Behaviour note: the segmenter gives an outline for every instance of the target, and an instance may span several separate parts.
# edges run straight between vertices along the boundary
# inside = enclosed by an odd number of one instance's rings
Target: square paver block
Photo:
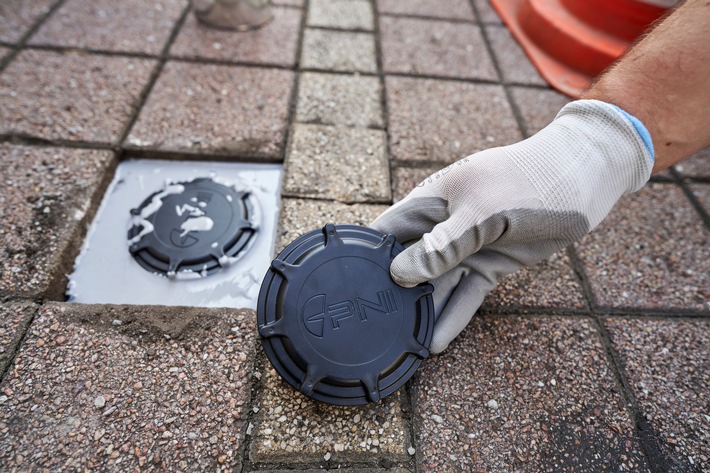
[[[524,308],[541,308],[582,309],[586,308],[586,301],[579,281],[575,273],[570,259],[562,249],[547,259],[532,267],[524,267],[500,280],[497,287],[484,299],[482,307],[489,310],[503,310],[507,307]]]
[[[382,109],[381,81],[378,77],[356,75],[328,74],[303,72],[300,78],[296,114],[296,121],[304,123],[338,125],[366,128],[370,127],[383,128],[384,124]]]
[[[431,175],[440,170],[440,166],[430,166],[410,168],[397,166],[392,168],[393,178],[394,194],[393,196],[394,202],[400,201],[405,197],[416,187]]]
[[[469,0],[449,0],[444,2],[440,0],[410,0],[406,1],[396,0],[377,0],[378,9],[381,14],[408,15],[435,18],[440,18],[466,20],[474,20],[475,18]]]
[[[709,179],[710,181],[710,148],[706,148],[674,166],[675,168],[683,177],[693,177]]]
[[[159,54],[163,49],[181,13],[187,5],[186,0],[160,0],[147,2],[142,0],[67,0],[61,6],[42,26],[38,32],[30,39],[30,44],[81,48],[138,53]]]
[[[371,3],[367,0],[310,0],[307,25],[315,27],[324,27],[355,30],[361,30],[372,31],[374,28],[374,17]]]
[[[615,349],[619,352],[627,379],[639,406],[643,418],[641,428],[654,436],[660,448],[653,450],[663,471],[675,472],[710,471],[710,424],[707,411],[710,394],[710,325],[707,320],[684,321],[662,320],[636,320],[612,318],[605,321]]]
[[[20,53],[0,75],[0,133],[27,135],[43,139],[117,143],[135,109],[138,100],[157,61],[122,57],[26,50]]]
[[[21,40],[24,35],[45,15],[49,12],[52,7],[59,0],[35,0],[31,1],[23,0],[3,0],[0,4],[0,41],[15,43]]]
[[[307,28],[304,33],[303,48],[300,66],[306,69],[319,69],[329,71],[352,71],[372,73],[377,72],[377,68],[375,52],[375,37],[368,33],[320,30]]]
[[[298,9],[273,7],[271,10],[275,18],[266,25],[258,29],[244,32],[238,32],[208,27],[198,21],[194,14],[189,14],[170,50],[172,56],[195,58],[204,58],[220,60],[291,67],[295,65],[302,11]]]
[[[251,433],[250,461],[261,463],[305,463],[322,462],[323,466],[344,461],[353,462],[375,461],[380,458],[395,459],[406,459],[409,446],[409,428],[404,418],[404,406],[400,390],[377,403],[360,406],[333,406],[309,399],[287,385],[265,359],[260,370],[263,385],[258,395]]]
[[[386,135],[384,131],[376,130],[305,125],[298,124],[293,126],[285,164],[285,181],[283,194],[288,196],[332,199],[347,203],[361,202],[382,203],[391,201],[389,170],[386,147]]]
[[[520,140],[521,134],[503,88],[497,85],[486,85],[426,79],[387,77],[385,82],[389,117],[390,146],[393,159],[404,161],[435,161],[448,164],[473,153],[487,148],[505,145]]]
[[[539,85],[546,86],[547,82],[541,77],[520,46],[515,40],[507,28],[503,26],[487,26],[486,31],[503,76],[504,81],[508,83],[516,83],[530,85]]]
[[[295,7],[302,8],[304,4],[304,0],[273,0],[270,2],[274,5],[279,5]]]
[[[710,213],[710,184],[693,184],[689,186],[691,190],[702,206],[709,215]]]
[[[4,58],[10,54],[12,50],[9,48],[4,47],[0,47],[0,64]]]
[[[376,217],[387,209],[387,205],[374,205],[356,204],[348,205],[332,201],[305,199],[295,199],[287,198],[282,201],[277,243],[278,252],[282,251],[289,243],[308,232],[321,228],[328,223],[368,226]]]
[[[634,433],[634,424],[627,411],[603,345],[591,319],[534,317],[516,318],[475,317],[460,337],[440,356],[426,361],[416,376],[412,387],[418,472],[458,471],[649,471]]]
[[[555,91],[535,88],[512,87],[511,91],[513,99],[519,110],[521,115],[527,136],[532,136],[550,123],[561,109],[565,105],[572,100],[568,97]]]
[[[681,189],[673,185],[652,183],[637,193],[623,197],[617,206],[599,226],[578,243],[578,249],[597,303],[607,307],[642,308],[676,308],[680,310],[710,310],[710,231],[703,224],[702,220]]]
[[[287,124],[289,101],[294,81],[294,75],[291,71],[176,62],[167,62],[126,141],[127,147],[140,149],[191,154],[200,153],[217,154],[274,160],[280,158]]]
[[[502,25],[503,23],[499,16],[492,7],[489,0],[473,0],[473,4],[474,4],[481,22],[489,24],[495,24]]]
[[[219,468],[239,470],[254,356],[254,312],[243,310],[86,305],[57,303],[44,306],[36,317],[10,371],[0,387],[7,400],[0,405],[0,460],[8,470],[25,469],[30,465],[52,471],[123,470],[215,471]]]
[[[4,375],[15,353],[15,351],[32,319],[32,318],[38,307],[36,304],[26,301],[18,301],[14,302],[0,303],[0,377]],[[0,401],[4,398],[0,393]]]
[[[382,16],[380,21],[382,44],[383,68],[385,72],[473,79],[497,80],[498,77],[492,61],[488,53],[479,27],[471,24],[408,18],[401,18]]]
[[[0,167],[3,171],[3,185],[0,191],[0,259],[3,263],[0,267],[0,294],[13,294],[33,297],[42,296],[62,299],[66,281],[64,275],[70,271],[93,207],[98,204],[103,187],[113,160],[113,153],[106,151],[1,145],[0,150]]]

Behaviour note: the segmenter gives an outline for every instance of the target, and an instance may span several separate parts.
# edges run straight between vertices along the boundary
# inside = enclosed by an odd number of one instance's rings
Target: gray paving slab
[[[289,8],[271,7],[274,19],[266,25],[256,30],[241,32],[211,28],[200,23],[192,13],[188,16],[172,46],[169,54],[176,57],[213,59],[218,60],[291,67],[295,65],[302,11],[298,9]]]
[[[681,162],[675,166],[676,170],[684,177],[710,178],[710,148],[706,148]]]
[[[416,167],[409,167],[395,166],[392,168],[394,189],[393,194],[393,198],[394,202],[401,200],[423,181],[434,173],[441,169],[441,166],[435,165],[434,166]]]
[[[20,300],[19,301],[0,303],[0,374],[4,374],[9,366],[17,348],[38,307],[34,302]]]
[[[381,85],[379,77],[354,75],[312,73],[304,72],[300,77],[295,121],[303,123],[350,126],[354,127],[367,128],[373,127],[384,128],[384,121],[382,109]]]
[[[15,43],[21,40],[24,35],[45,15],[49,12],[53,5],[60,0],[39,0],[30,2],[23,0],[5,0],[0,5],[0,41]]]
[[[504,82],[531,85],[537,85],[546,86],[547,82],[541,77],[520,46],[515,40],[507,28],[503,26],[490,25],[485,28],[489,40],[503,77]]]
[[[710,214],[710,184],[691,184],[689,187],[693,193],[705,210],[707,212]]]
[[[710,231],[703,224],[699,215],[680,188],[671,184],[651,183],[637,193],[625,196],[601,224],[576,245],[597,302],[606,307],[645,308],[649,309],[710,310]]]
[[[294,197],[305,197],[331,199],[347,203],[363,202],[376,203],[385,203],[391,201],[390,181],[386,145],[386,134],[380,130],[348,128],[295,124],[292,128],[285,164],[285,174],[283,195]]]
[[[26,471],[34,468],[55,471],[81,471],[92,469],[117,471],[162,470],[180,471],[238,469],[250,391],[254,350],[255,317],[253,311],[241,310],[88,305],[53,303],[42,307],[36,317],[11,369],[0,387],[6,399],[0,406],[0,461],[8,471]]]
[[[520,112],[525,127],[527,132],[527,136],[531,136],[546,126],[552,121],[563,106],[573,100],[555,91],[535,88],[511,87],[512,96]]]
[[[158,79],[124,145],[132,148],[170,153],[202,153],[273,160],[280,159],[287,125],[289,101],[294,82],[294,72],[284,70],[189,63],[169,61]]]
[[[304,33],[303,47],[300,64],[303,69],[319,69],[329,71],[361,72],[372,73],[377,72],[377,67],[375,51],[375,39],[372,34],[359,32],[332,31],[307,28]]]
[[[580,282],[566,253],[562,250],[549,258],[532,267],[525,267],[501,279],[496,288],[484,299],[482,307],[487,309],[500,310],[505,310],[505,307],[530,308],[585,309],[587,305]]]
[[[136,53],[159,54],[163,49],[181,13],[187,5],[187,0],[160,0],[148,2],[140,0],[123,0],[118,2],[110,0],[66,0],[32,37],[29,42],[34,45],[45,45]]]
[[[60,53],[47,51],[25,50],[16,57],[0,75],[0,133],[28,135],[43,139],[99,142],[112,144],[118,141],[126,126],[157,62],[153,60],[113,56],[91,55],[75,52]]]
[[[539,317],[475,317],[464,333],[442,355],[426,361],[416,376],[412,388],[418,472],[458,471],[481,471],[492,472],[515,471],[650,471],[634,433],[634,423],[630,417],[594,322],[587,318]]]
[[[313,27],[322,27],[335,28],[349,30],[361,30],[370,31],[374,30],[374,16],[371,3],[367,0],[311,0],[309,5],[307,25]]]
[[[107,151],[17,146],[6,144],[0,146],[0,166],[3,170],[3,185],[0,191],[0,260],[4,261],[0,269],[0,293],[33,297],[41,296],[59,299],[63,298],[65,281],[64,275],[70,271],[81,242],[93,206],[98,205],[103,184],[113,164],[113,153]]]
[[[498,76],[485,44],[479,26],[466,23],[454,23],[446,21],[382,16],[380,20],[382,59],[383,68],[386,73],[398,73],[471,79],[497,80]]]
[[[503,23],[499,16],[492,7],[489,0],[473,0],[473,3],[475,6],[481,22],[489,24],[495,24],[502,25]]]
[[[404,419],[406,406],[403,401],[401,390],[374,404],[344,407],[325,404],[309,399],[293,389],[282,380],[268,362],[264,360],[259,371],[263,384],[255,403],[256,413],[252,426],[249,459],[256,463],[320,463],[324,466],[347,462],[375,462],[381,458],[406,460],[409,456],[406,449],[410,448],[409,428]]]
[[[444,2],[437,0],[412,0],[408,1],[394,0],[376,0],[380,14],[407,15],[447,19],[469,20],[473,21],[475,18],[469,0],[452,0]]]
[[[615,348],[620,356],[624,371],[643,416],[651,428],[651,434],[656,436],[661,449],[654,453],[662,471],[675,472],[700,472],[710,470],[710,423],[708,419],[708,388],[710,384],[710,325],[707,320],[639,320],[616,318],[609,318],[605,322]]]
[[[5,47],[0,46],[0,62],[7,56],[12,52],[12,49]]]
[[[302,8],[304,5],[305,0],[272,0],[271,4],[276,5],[281,5]]]
[[[399,161],[435,161],[446,165],[480,150],[516,142],[521,139],[519,128],[502,87],[497,85],[485,85],[460,82],[396,77],[388,76],[385,80],[389,122],[390,147],[393,159]]]

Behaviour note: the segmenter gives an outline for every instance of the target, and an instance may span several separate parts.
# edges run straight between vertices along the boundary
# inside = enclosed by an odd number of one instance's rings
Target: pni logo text
[[[375,302],[360,298],[327,304],[325,294],[318,294],[307,300],[302,309],[302,319],[307,330],[316,337],[323,337],[326,326],[332,330],[338,330],[344,327],[340,324],[346,319],[357,316],[362,323],[368,320],[368,312],[377,312],[387,315],[397,311],[397,307],[392,290],[377,291],[377,302]]]

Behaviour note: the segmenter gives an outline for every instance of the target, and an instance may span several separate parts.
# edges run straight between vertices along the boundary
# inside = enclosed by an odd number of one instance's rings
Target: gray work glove
[[[499,278],[525,265],[533,265],[580,238],[600,223],[621,196],[640,189],[649,179],[653,163],[653,152],[648,133],[640,122],[614,106],[600,101],[584,100],[566,104],[551,124],[532,137],[516,144],[487,150],[467,157],[430,176],[401,201],[392,206],[372,223],[372,227],[384,233],[394,234],[399,241],[411,245],[395,258],[391,266],[391,277],[401,286],[410,287],[428,280],[434,285],[434,302],[437,319],[430,351],[439,354],[465,328],[488,292],[494,288]]]

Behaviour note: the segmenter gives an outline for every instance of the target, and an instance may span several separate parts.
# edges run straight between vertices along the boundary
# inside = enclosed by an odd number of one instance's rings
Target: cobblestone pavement
[[[407,387],[371,406],[340,408],[312,402],[284,384],[269,365],[258,343],[252,310],[70,304],[64,301],[65,279],[118,162],[135,157],[284,163],[280,227],[275,252],[303,233],[328,222],[366,224],[432,172],[472,152],[517,141],[541,129],[568,99],[548,88],[485,0],[275,0],[274,20],[260,31],[239,33],[207,29],[195,21],[186,0],[130,1],[94,0],[5,0],[0,7],[0,261],[0,471],[266,471],[342,469],[355,472],[530,471],[710,471],[710,156],[707,150],[654,178],[641,192],[624,198],[596,231],[547,261],[508,277],[488,296],[478,316],[444,354],[428,359]]]

